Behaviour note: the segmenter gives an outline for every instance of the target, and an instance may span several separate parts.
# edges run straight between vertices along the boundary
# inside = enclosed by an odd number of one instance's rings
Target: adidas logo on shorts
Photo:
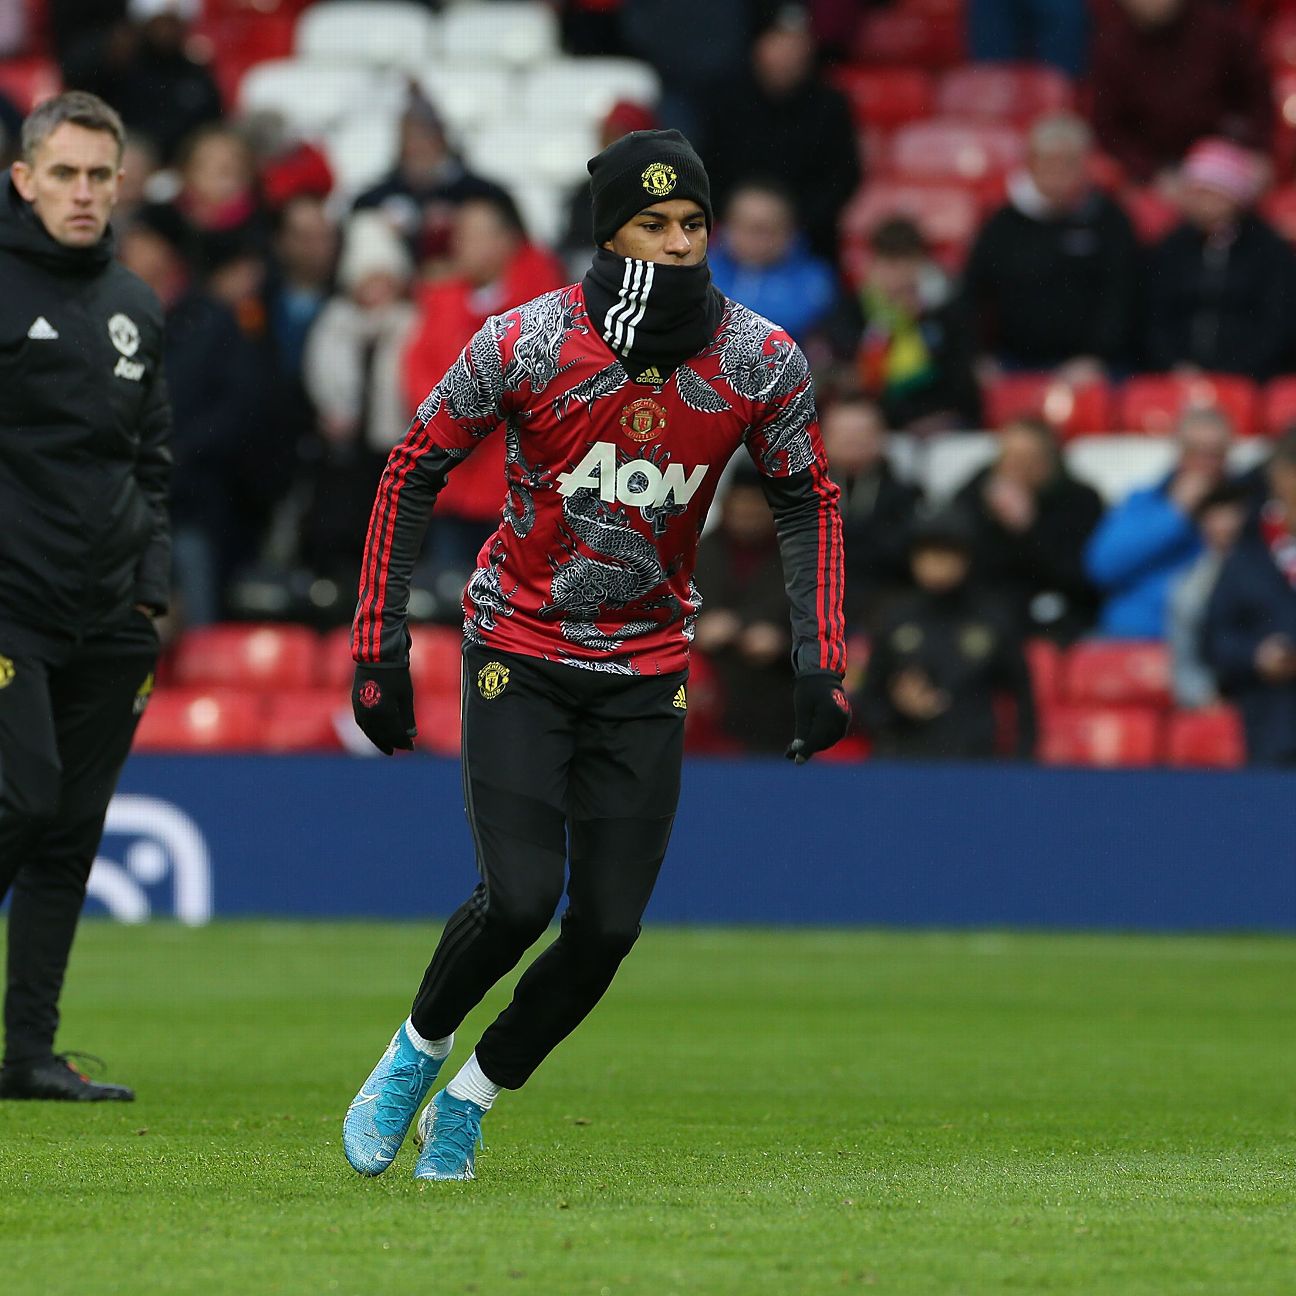
[[[27,338],[35,340],[57,340],[60,336],[58,332],[42,314],[31,325],[27,333]]]
[[[675,693],[672,702],[674,708],[687,711],[687,698],[685,686],[681,684]]]

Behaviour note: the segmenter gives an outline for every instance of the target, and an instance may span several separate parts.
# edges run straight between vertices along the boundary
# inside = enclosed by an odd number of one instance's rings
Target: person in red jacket
[[[1109,0],[1096,11],[1091,70],[1093,123],[1100,145],[1139,183],[1157,179],[1177,165],[1193,143],[1204,136],[1224,136],[1251,149],[1267,152],[1272,138],[1274,111],[1268,74],[1256,38],[1235,11],[1212,0]]]
[[[564,284],[563,268],[549,252],[529,242],[517,206],[504,193],[468,198],[455,213],[451,228],[451,276],[427,284],[418,296],[418,318],[402,361],[402,387],[408,411],[413,411],[446,372],[477,329],[491,316]],[[504,437],[498,434],[458,470],[439,497],[429,540],[431,561],[437,572],[435,584],[458,593],[472,569],[481,543],[500,520],[500,483],[504,468]]]
[[[725,465],[741,445],[754,463],[775,519],[790,608],[795,734],[786,754],[800,764],[845,736],[850,710],[843,691],[842,547],[837,488],[827,474],[808,361],[785,331],[717,291],[705,260],[713,213],[707,172],[688,141],[674,130],[634,132],[589,162],[597,249],[585,279],[490,317],[421,405],[405,441],[393,451],[374,502],[353,632],[353,710],[359,726],[384,753],[411,747],[416,734],[406,625],[410,574],[432,509],[448,477],[503,423],[507,469],[497,484],[505,509],[464,592],[462,719],[463,786],[481,883],[447,923],[407,1019],[351,1103],[343,1124],[344,1154],[359,1173],[377,1176],[391,1165],[465,1018],[546,930],[566,890],[561,933],[524,972],[509,1007],[489,1026],[463,1067],[422,1113],[416,1179],[472,1179],[481,1122],[502,1089],[517,1089],[599,1001],[634,942],[666,851],[679,794],[690,646],[701,598],[694,579],[699,535]]]

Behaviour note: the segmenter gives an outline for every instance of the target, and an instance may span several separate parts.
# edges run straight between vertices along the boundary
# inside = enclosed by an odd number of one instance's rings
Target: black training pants
[[[156,632],[143,613],[133,612],[121,628],[47,657],[9,655],[0,629],[0,901],[12,890],[8,927],[7,987],[4,1006],[5,1062],[12,1065],[50,1056],[58,1023],[58,999],[106,812],[145,704],[158,651]]]
[[[550,1051],[579,1024],[600,999],[635,940],[665,852],[678,799],[683,743],[686,671],[650,678],[593,671],[470,646],[464,653],[462,736],[464,795],[482,881],[446,926],[413,1005],[412,1024],[426,1038],[446,1037],[547,928],[566,888],[568,901],[558,938],[526,969],[509,1005],[486,1031],[475,1051],[484,1072],[495,1084],[518,1089]]]

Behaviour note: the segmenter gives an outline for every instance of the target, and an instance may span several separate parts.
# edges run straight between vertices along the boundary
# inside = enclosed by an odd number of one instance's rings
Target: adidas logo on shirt
[[[658,370],[655,366],[650,366],[643,371],[635,381],[639,384],[661,385],[663,380]]]
[[[37,317],[28,330],[27,337],[34,340],[57,340],[60,336],[58,332],[43,315]]]

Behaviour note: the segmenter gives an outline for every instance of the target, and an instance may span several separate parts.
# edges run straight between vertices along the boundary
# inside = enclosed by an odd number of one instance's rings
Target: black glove
[[[414,714],[412,685],[408,666],[356,664],[352,690],[353,711],[356,723],[374,745],[385,754],[391,755],[396,747],[412,751],[413,740],[417,733]]]
[[[784,755],[799,765],[805,763],[814,754],[832,746],[845,736],[851,720],[851,708],[838,675],[828,672],[818,672],[798,676],[794,683],[795,736]]]

